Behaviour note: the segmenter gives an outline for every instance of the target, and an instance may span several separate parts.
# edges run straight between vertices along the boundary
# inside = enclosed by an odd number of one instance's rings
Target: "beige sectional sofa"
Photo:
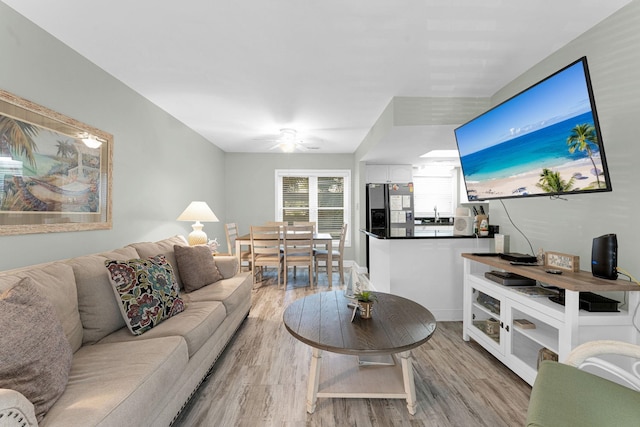
[[[52,303],[72,352],[68,381],[63,392],[38,423],[33,404],[17,391],[0,387],[0,426],[27,426],[38,425],[42,427],[97,426],[169,426],[204,379],[212,366],[250,312],[252,281],[248,272],[240,273],[236,257],[213,257],[223,279],[188,293],[184,290],[175,256],[174,245],[188,246],[184,238],[177,236],[159,242],[136,243],[113,251],[28,267],[0,273],[0,294],[13,287],[25,277]],[[141,335],[134,335],[126,326],[105,265],[105,260],[145,259],[163,254],[173,268],[176,280],[181,287],[180,297],[184,302],[184,311],[162,321]]]

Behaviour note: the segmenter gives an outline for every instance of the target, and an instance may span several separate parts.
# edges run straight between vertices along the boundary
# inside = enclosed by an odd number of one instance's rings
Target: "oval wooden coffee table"
[[[346,305],[352,301],[344,296],[344,291],[333,291],[314,294],[295,301],[286,308],[283,317],[285,327],[294,337],[313,348],[307,396],[307,412],[314,413],[318,397],[361,398],[406,398],[409,414],[416,414],[415,385],[410,350],[428,341],[436,329],[436,322],[432,314],[424,307],[410,300],[394,295],[375,292],[379,300],[374,304],[373,319],[361,319],[357,313],[352,321],[353,309]],[[348,357],[343,355],[369,358],[369,363],[360,361],[354,357]],[[400,358],[400,367],[395,362],[396,358]],[[386,354],[388,361],[380,361]],[[323,351],[329,352],[323,356]],[[322,376],[320,367],[322,363]]]

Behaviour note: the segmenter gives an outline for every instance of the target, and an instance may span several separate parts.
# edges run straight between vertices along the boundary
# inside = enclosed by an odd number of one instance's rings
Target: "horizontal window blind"
[[[309,221],[309,211],[310,207],[309,196],[309,177],[294,177],[286,176],[282,178],[282,220],[291,224],[296,221]]]
[[[342,226],[344,223],[344,178],[340,177],[318,177],[318,229],[331,234],[334,239],[339,239]]]

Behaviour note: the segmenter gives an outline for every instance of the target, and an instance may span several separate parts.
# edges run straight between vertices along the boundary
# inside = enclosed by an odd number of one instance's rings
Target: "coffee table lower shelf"
[[[415,388],[413,370],[409,351],[394,355],[398,362],[392,365],[364,364],[359,363],[357,356],[344,355],[328,352],[313,348],[307,396],[307,413],[314,413],[316,406],[317,398],[369,398],[406,399],[408,411],[412,415],[416,413],[416,407]]]

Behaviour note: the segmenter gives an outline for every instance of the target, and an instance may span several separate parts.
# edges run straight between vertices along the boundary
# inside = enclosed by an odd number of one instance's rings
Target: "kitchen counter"
[[[492,246],[493,237],[453,236],[453,231],[422,231],[411,237],[398,237],[390,236],[386,233],[373,233],[363,230],[361,231],[368,236],[369,258],[369,273],[371,286],[378,291],[390,293],[410,299],[420,304],[432,312],[438,321],[462,320],[463,306],[463,262],[462,253],[489,252]]]
[[[381,230],[359,230],[368,236],[378,239],[432,239],[436,238],[440,239],[444,238],[459,239],[477,238],[475,235],[466,236],[454,235],[453,232],[453,227],[450,227],[450,230],[441,230],[437,229],[429,230],[419,229],[415,230],[413,236],[394,236],[389,229]],[[493,238],[486,235],[486,237],[477,237],[481,239]]]

